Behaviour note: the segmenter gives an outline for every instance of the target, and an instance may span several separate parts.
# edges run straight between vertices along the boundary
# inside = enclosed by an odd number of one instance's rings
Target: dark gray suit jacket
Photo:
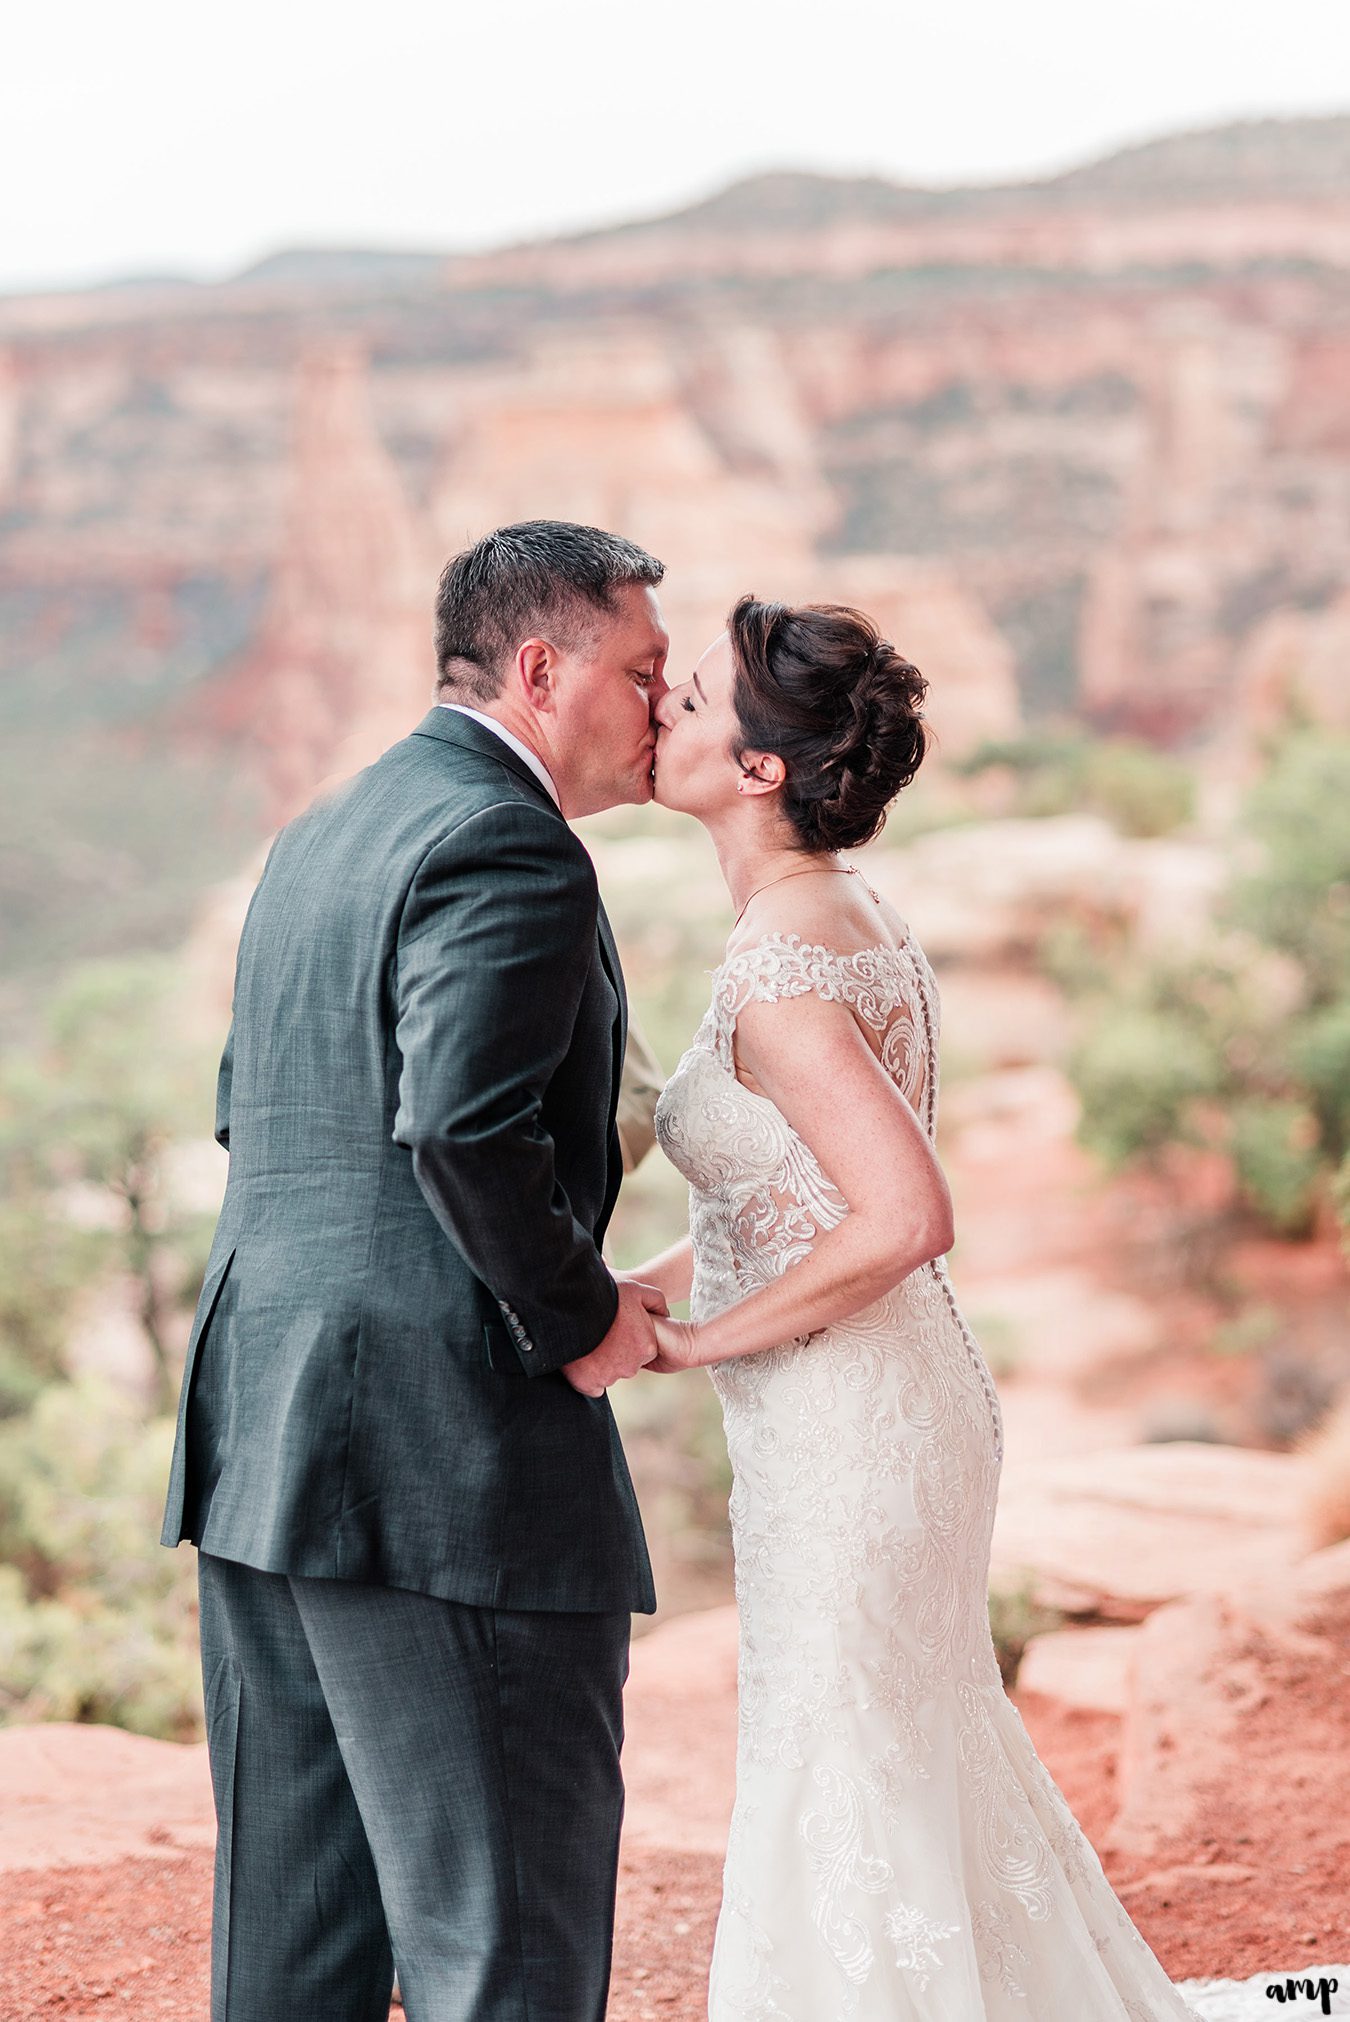
[[[598,1251],[621,1180],[615,1116],[628,1015],[620,967],[589,856],[531,770],[485,727],[436,707],[407,739],[280,832],[249,908],[238,953],[233,1022],[219,1081],[217,1136],[230,1152],[229,1181],[188,1349],[163,1536],[265,1570],[401,1586],[476,1605],[573,1611],[654,1610],[652,1577],[637,1505],[608,1400],[582,1398],[558,1371],[601,1341],[617,1311],[617,1289]]]

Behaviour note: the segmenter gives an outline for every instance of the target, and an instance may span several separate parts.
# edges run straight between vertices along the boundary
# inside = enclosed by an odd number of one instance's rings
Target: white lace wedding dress
[[[1170,2022],[1192,2014],[1131,1922],[1002,1688],[986,1610],[990,1540],[1002,1455],[1002,1419],[994,1385],[940,1261],[924,1265],[876,1304],[818,1335],[714,1367],[733,1470],[731,1511],[741,1640],[737,1789],[709,1987],[710,2022]],[[939,1001],[932,971],[914,937],[847,955],[775,933],[720,965],[708,1013],[663,1094],[655,1118],[662,1148],[689,1181],[695,1269],[690,1317],[705,1318],[784,1272],[847,1213],[845,1203],[779,1109],[734,1078],[731,1038],[742,1005],[812,992],[845,1002],[876,1038],[883,1064],[934,1136],[938,1078]]]

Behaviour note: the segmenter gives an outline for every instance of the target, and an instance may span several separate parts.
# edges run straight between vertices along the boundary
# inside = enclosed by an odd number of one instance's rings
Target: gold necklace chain
[[[733,932],[754,897],[780,882],[807,874],[862,875],[852,865],[843,867],[825,866],[813,866],[808,869],[782,874],[777,878],[767,881],[750,893],[733,922]]]

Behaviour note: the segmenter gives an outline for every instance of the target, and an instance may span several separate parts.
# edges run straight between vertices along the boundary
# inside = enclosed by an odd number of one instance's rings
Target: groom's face
[[[567,778],[566,808],[570,816],[590,813],[624,803],[644,803],[652,798],[651,772],[655,740],[654,709],[666,692],[664,675],[669,639],[654,588],[633,584],[618,593],[616,607],[581,644],[561,655],[556,692],[555,749]]]

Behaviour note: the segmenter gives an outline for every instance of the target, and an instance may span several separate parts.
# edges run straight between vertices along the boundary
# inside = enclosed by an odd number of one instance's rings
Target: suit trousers
[[[199,1553],[200,1629],[210,1762],[218,1822],[212,1944],[212,2022],[386,2022],[395,1962],[408,2022],[602,2022],[608,1993],[623,1790],[620,1763],[630,1627],[629,1614],[528,1612],[473,1607],[408,1590],[267,1572]]]

